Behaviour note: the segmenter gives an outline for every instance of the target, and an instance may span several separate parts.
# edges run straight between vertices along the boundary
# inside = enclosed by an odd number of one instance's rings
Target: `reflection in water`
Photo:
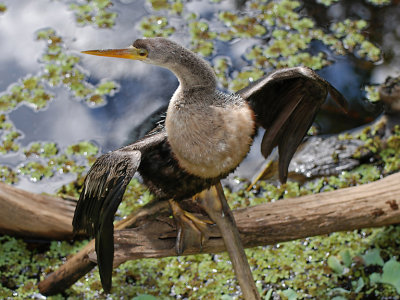
[[[94,84],[105,78],[117,81],[121,87],[118,93],[108,99],[107,105],[90,109],[86,103],[74,98],[65,87],[47,87],[55,96],[47,109],[36,112],[23,104],[8,115],[18,130],[25,134],[19,141],[23,147],[34,141],[54,141],[62,148],[70,144],[85,140],[91,140],[100,146],[103,153],[119,147],[129,142],[129,138],[136,135],[131,131],[142,124],[149,116],[167,103],[177,85],[176,79],[169,71],[132,61],[113,59],[104,59],[82,56],[81,65],[90,76],[89,81]],[[67,52],[78,54],[80,50],[107,48],[122,48],[141,35],[137,23],[150,12],[145,1],[117,1],[111,9],[119,14],[114,29],[98,29],[92,26],[77,27],[73,12],[67,9],[69,2],[57,2],[45,0],[35,1],[24,0],[16,1],[3,1],[8,8],[6,13],[0,16],[0,42],[0,91],[6,91],[9,86],[29,74],[37,74],[43,71],[43,63],[38,60],[44,52],[45,46],[42,42],[35,41],[35,32],[46,27],[51,27],[63,38]],[[316,43],[315,48],[322,48],[335,63],[318,72],[325,78],[331,82],[352,102],[352,110],[365,112],[357,119],[343,121],[343,117],[330,113],[327,105],[325,114],[321,114],[318,120],[323,132],[335,132],[360,125],[367,116],[376,116],[380,110],[361,103],[362,86],[370,81],[371,76],[378,82],[382,82],[386,75],[385,66],[376,67],[371,63],[362,63],[355,58],[331,56],[325,46]],[[233,69],[240,68],[244,65],[243,54],[252,43],[251,39],[228,43],[218,42],[218,50],[216,56],[227,56],[231,58]],[[211,22],[216,18],[216,12],[222,9],[235,9],[235,3],[223,0],[221,4],[213,4],[206,0],[189,2],[187,6],[192,11],[196,11],[200,17]],[[242,176],[251,176],[258,165],[264,163],[259,153],[259,141],[256,141],[247,161],[237,172]],[[57,182],[49,187],[48,182],[41,186],[30,184],[24,179],[19,185],[25,189],[53,192],[57,186]],[[20,164],[22,155],[9,154],[0,158],[0,163],[6,163],[13,166]],[[174,39],[188,46],[187,33],[177,31],[174,35]],[[328,15],[340,18],[340,12],[346,13],[346,6],[339,11],[337,5],[328,10]],[[170,19],[173,24],[180,24],[181,20],[176,17]],[[339,123],[331,120],[336,118],[340,119]],[[306,5],[303,9],[313,10]],[[315,16],[318,20],[319,11]]]

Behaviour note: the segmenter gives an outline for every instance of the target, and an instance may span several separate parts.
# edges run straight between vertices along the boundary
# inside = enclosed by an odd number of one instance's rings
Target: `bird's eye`
[[[146,57],[148,53],[147,50],[143,49],[140,49],[139,52],[139,56],[144,57]]]

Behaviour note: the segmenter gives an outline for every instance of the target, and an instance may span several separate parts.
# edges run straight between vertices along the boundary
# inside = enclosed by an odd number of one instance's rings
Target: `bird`
[[[173,72],[180,84],[169,101],[165,119],[142,138],[131,144],[100,156],[91,167],[85,179],[73,219],[73,232],[82,232],[95,237],[95,249],[103,289],[106,293],[111,291],[112,268],[114,251],[113,238],[113,222],[115,213],[121,201],[127,185],[137,171],[141,175],[143,182],[154,195],[156,201],[173,200],[179,202],[215,185],[236,169],[246,156],[259,128],[266,129],[261,144],[261,152],[266,159],[277,145],[279,156],[279,178],[282,183],[287,180],[289,163],[299,145],[312,124],[316,114],[329,93],[339,106],[346,110],[346,100],[337,89],[308,67],[296,67],[279,69],[252,83],[235,93],[228,93],[218,90],[216,76],[212,68],[206,60],[178,43],[166,38],[137,38],[129,48],[117,49],[82,51],[86,54],[135,60],[165,68]],[[178,255],[183,250],[177,246]]]

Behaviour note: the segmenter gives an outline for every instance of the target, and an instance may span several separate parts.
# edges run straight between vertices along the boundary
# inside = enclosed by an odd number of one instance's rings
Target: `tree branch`
[[[399,208],[400,200],[400,173],[396,173],[376,182],[359,186],[334,191],[288,199],[233,211],[234,216],[245,247],[251,247],[271,244],[340,231],[346,231],[369,227],[376,227],[393,224],[400,223],[400,212]],[[114,262],[115,266],[129,260],[142,258],[175,256],[175,239],[176,235],[174,222],[169,217],[169,211],[167,203],[163,202],[148,208],[144,208],[116,225],[117,229],[129,226],[134,228],[121,230],[116,230],[114,239],[115,245],[115,253]],[[55,294],[62,291],[86,273],[94,264],[90,261],[89,257],[93,260],[94,253],[93,241],[75,256],[39,284],[40,293],[47,295]],[[224,242],[215,226],[210,226],[210,239],[203,246],[201,253],[214,253],[224,251]],[[186,249],[184,255],[199,253],[199,249]]]
[[[65,199],[46,195],[36,194],[19,189],[4,183],[0,183],[0,234],[8,234],[16,236],[41,238],[50,239],[72,239],[72,220],[76,204],[76,200]]]
[[[317,194],[287,199],[237,210],[233,212],[244,246],[251,247],[271,244],[340,231],[350,231],[356,229],[381,226],[400,223],[400,172],[369,184]],[[156,258],[175,255],[174,243],[176,238],[171,232],[171,227],[168,220],[158,219],[139,227],[135,228],[116,231],[114,239],[116,249],[114,260],[116,266],[128,260],[143,258]],[[224,251],[223,241],[216,229],[212,228],[210,233],[211,239],[203,246],[202,253],[212,253]],[[187,249],[184,254],[197,254],[199,249]]]

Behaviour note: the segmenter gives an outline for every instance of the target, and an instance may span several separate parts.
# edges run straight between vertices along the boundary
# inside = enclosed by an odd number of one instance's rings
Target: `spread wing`
[[[89,171],[85,180],[83,188],[74,214],[73,223],[74,232],[78,232],[82,231],[90,235],[95,237],[95,246],[100,276],[103,288],[106,292],[110,292],[113,265],[114,249],[113,233],[114,229],[113,222],[115,213],[121,201],[127,186],[140,165],[142,155],[147,149],[158,145],[166,140],[166,134],[164,130],[163,132],[150,135],[135,143],[106,154],[98,158]]]
[[[261,146],[262,155],[267,158],[270,154],[274,147],[278,146],[279,156],[279,178],[281,182],[285,182],[288,174],[288,168],[290,161],[303,138],[312,124],[316,114],[329,92],[331,96],[339,106],[346,110],[347,103],[344,97],[330,84],[310,69],[305,67],[298,67],[278,70],[259,80],[238,92],[239,95],[248,101],[255,114],[257,125],[266,129]]]

